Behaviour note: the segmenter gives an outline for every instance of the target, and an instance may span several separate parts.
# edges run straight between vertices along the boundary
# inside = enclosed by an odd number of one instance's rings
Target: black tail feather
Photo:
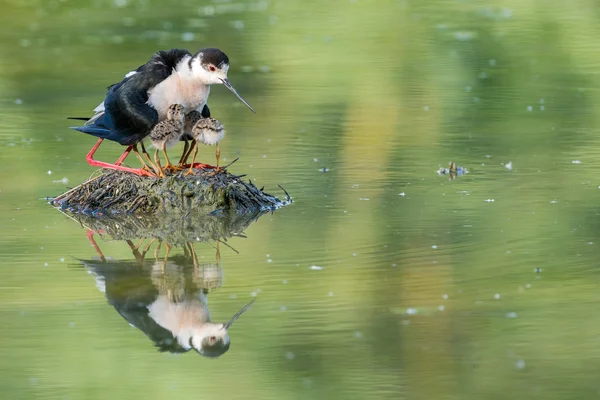
[[[82,120],[87,121],[91,118],[87,117],[67,117],[67,119],[78,120]]]

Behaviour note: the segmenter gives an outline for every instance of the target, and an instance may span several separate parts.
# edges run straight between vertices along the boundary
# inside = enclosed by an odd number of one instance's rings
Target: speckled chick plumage
[[[192,134],[194,138],[197,142],[202,143],[206,145],[214,145],[218,143],[225,135],[225,131],[223,126],[221,122],[213,118],[200,118],[194,125],[192,129]]]
[[[195,110],[193,110],[185,116],[184,130],[186,134],[191,135],[192,130],[194,126],[199,120],[204,118],[201,113]],[[192,138],[191,136],[190,139]]]
[[[184,132],[185,109],[182,105],[174,104],[168,108],[167,114],[167,118],[155,125],[150,134],[149,137],[152,143],[155,148],[171,147],[179,142]]]

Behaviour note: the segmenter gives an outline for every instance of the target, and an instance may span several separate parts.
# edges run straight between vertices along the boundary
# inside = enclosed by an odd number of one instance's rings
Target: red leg
[[[127,147],[127,148],[124,152],[115,163],[115,165],[120,166],[123,161],[124,161],[131,151],[133,147],[132,145],[131,145]]]
[[[120,170],[133,173],[140,176],[156,176],[149,172],[142,169],[137,169],[125,167],[121,166],[121,164],[129,154],[131,151],[133,146],[128,146],[125,151],[114,164],[98,161],[93,158],[94,154],[97,150],[104,139],[99,139],[98,141],[86,156],[86,160],[90,166],[100,167],[109,169]]]
[[[93,246],[103,262],[107,261],[106,260],[103,254],[95,241],[94,236],[93,238],[94,232],[94,231],[90,229],[88,229],[87,233],[86,231],[86,236]]]

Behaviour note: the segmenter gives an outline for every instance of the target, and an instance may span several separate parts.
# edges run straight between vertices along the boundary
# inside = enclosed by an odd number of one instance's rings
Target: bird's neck
[[[190,111],[201,109],[205,104],[210,92],[210,86],[193,76],[186,58],[179,62],[170,76],[149,91],[149,102],[157,111],[159,115],[159,120],[165,119],[169,106],[173,104],[180,104]]]
[[[197,85],[198,84],[204,84],[199,82],[197,76],[195,76],[190,66],[190,62],[191,56],[186,56],[177,63],[174,69],[174,71],[177,76],[179,80],[184,81],[188,84],[192,83]]]

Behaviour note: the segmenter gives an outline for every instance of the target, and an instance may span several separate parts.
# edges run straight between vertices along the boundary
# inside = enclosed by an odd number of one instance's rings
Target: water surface
[[[597,397],[600,387],[595,373],[600,359],[599,275],[596,270],[600,247],[599,226],[600,162],[597,5],[590,3],[491,1],[486,2],[408,1],[162,1],[3,1],[0,22],[4,57],[0,64],[0,282],[0,390],[10,399],[155,399],[179,397],[254,399],[437,399],[504,398],[577,399]],[[102,99],[106,88],[162,48],[183,47],[192,51],[203,46],[221,47],[231,58],[230,81],[258,112],[254,116],[223,87],[213,87],[208,105],[228,131],[220,149],[223,161],[239,159],[230,169],[279,196],[279,183],[293,196],[294,204],[259,218],[223,244],[201,241],[194,243],[199,265],[220,273],[220,279],[189,283],[209,286],[208,302],[213,320],[225,321],[256,295],[256,303],[230,328],[231,348],[217,360],[192,353],[160,352],[150,338],[120,315],[82,260],[97,262],[100,255],[88,238],[86,226],[51,208],[42,198],[56,195],[86,179],[95,172],[84,160],[95,139],[68,129],[67,116],[87,116]],[[135,264],[136,256],[126,240],[95,233],[94,239],[100,252],[116,266]],[[452,180],[435,172],[452,160],[470,172]],[[98,159],[115,160],[123,148],[107,142],[98,154]],[[213,148],[201,149],[199,160],[213,162]],[[194,266],[187,257],[180,276],[193,276]],[[125,278],[125,294],[137,287],[137,278]],[[156,263],[153,246],[145,258],[149,268]],[[174,247],[170,258],[184,257],[184,247]]]

